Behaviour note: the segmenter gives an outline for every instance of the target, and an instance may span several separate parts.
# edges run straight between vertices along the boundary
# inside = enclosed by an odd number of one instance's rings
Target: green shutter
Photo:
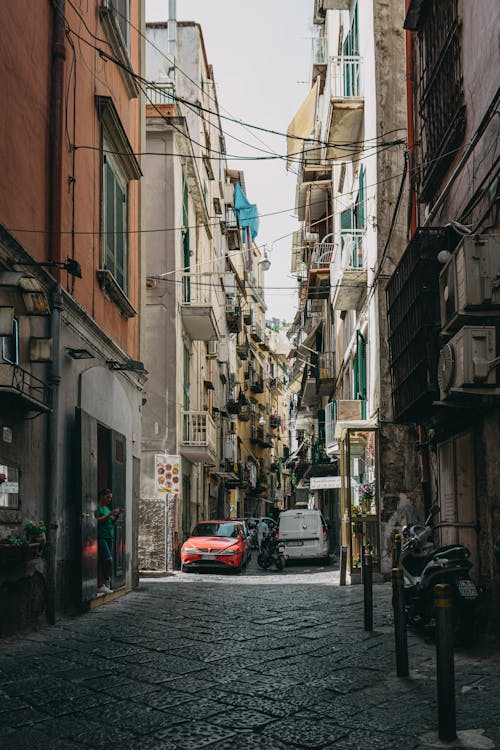
[[[366,418],[367,381],[366,354],[366,343],[364,337],[358,329],[357,334],[357,342],[353,370],[354,399],[358,399],[363,401],[363,418]]]
[[[359,183],[358,202],[358,206],[359,228],[364,229],[366,225],[366,204],[365,181],[365,167],[361,165],[359,173]]]

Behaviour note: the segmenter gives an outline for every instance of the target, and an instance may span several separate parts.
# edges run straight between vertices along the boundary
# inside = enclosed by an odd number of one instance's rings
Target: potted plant
[[[46,544],[46,525],[42,522],[35,523],[31,521],[27,521],[25,524],[25,529],[26,537],[29,543]]]

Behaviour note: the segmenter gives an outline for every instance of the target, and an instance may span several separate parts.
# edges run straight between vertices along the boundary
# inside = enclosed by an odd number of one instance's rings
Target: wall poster
[[[168,495],[176,495],[180,497],[182,493],[182,482],[181,459],[179,455],[155,454],[155,490],[159,493],[164,493]]]

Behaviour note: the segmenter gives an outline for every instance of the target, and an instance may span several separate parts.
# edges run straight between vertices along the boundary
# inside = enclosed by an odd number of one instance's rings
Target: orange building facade
[[[131,588],[136,578],[134,516],[140,469],[140,415],[145,372],[141,362],[140,314],[142,301],[141,167],[140,158],[145,131],[142,86],[138,77],[144,65],[144,0],[55,0],[35,4],[23,0],[3,4],[0,13],[0,78],[3,94],[0,148],[2,167],[0,178],[0,613],[0,634],[23,630],[45,615],[53,622],[58,612],[96,604],[97,548],[95,512],[99,488],[112,488],[114,504],[122,510],[116,530],[112,586],[120,592]],[[14,540],[26,541],[26,522],[44,523],[46,541],[12,550]]]

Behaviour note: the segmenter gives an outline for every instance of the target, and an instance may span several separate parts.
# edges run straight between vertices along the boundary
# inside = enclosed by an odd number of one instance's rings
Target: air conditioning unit
[[[218,343],[217,339],[212,341],[207,341],[206,344],[206,354],[207,358],[212,359],[216,358],[218,353]]]
[[[441,272],[439,282],[440,287],[441,323],[444,333],[454,332],[465,322],[473,322],[474,317],[484,317],[486,311],[491,315],[500,315],[500,235],[471,235],[464,238]]]
[[[496,355],[496,330],[494,326],[464,326],[441,350],[438,367],[438,379],[441,400],[452,398],[464,393],[483,395],[491,394],[496,384],[496,370],[494,362]]]
[[[229,354],[228,345],[227,341],[220,341],[219,344],[217,354],[217,359],[219,363],[229,363]],[[212,343],[217,343],[216,341]],[[208,342],[211,343],[213,342]]]

